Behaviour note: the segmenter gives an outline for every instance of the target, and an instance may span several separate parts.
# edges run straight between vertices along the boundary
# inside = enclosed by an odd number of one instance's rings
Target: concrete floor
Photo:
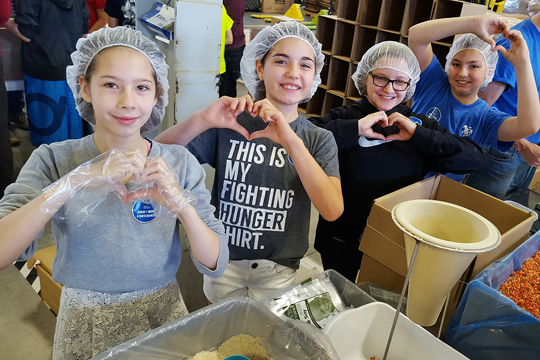
[[[11,265],[0,272],[0,360],[16,359],[21,360],[46,360],[52,358],[52,349],[56,319],[54,315],[15,266]],[[183,256],[181,268],[177,276],[187,307],[192,311],[204,306],[204,300],[201,296],[202,292],[202,278],[198,277],[195,282],[192,277],[194,267],[189,262],[189,256]],[[315,251],[313,247],[315,228],[318,216],[317,211],[312,206],[310,236],[310,249],[302,261],[297,277],[299,281],[323,270],[319,253]],[[34,149],[30,141],[29,132],[15,128],[14,133],[23,142],[20,146],[12,148],[16,172],[18,173]],[[38,249],[54,245],[54,241],[49,223],[42,236],[38,241]],[[252,19],[246,14],[246,28],[263,26],[267,24],[262,20]],[[247,90],[240,79],[238,89],[238,96],[247,95]],[[207,185],[211,186],[213,174],[210,168]],[[182,267],[190,269],[183,271]]]
[[[56,319],[54,315],[15,266],[11,265],[0,271],[0,359],[45,360],[52,358],[52,348]],[[16,172],[18,173],[34,149],[30,141],[29,132],[15,128],[14,133],[21,142],[20,146],[12,148]],[[38,249],[54,245],[54,241],[49,224],[38,242]]]

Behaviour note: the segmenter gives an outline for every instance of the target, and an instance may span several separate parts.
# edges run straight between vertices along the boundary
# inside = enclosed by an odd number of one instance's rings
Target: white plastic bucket
[[[501,236],[498,230],[490,221],[470,210],[454,204],[435,200],[422,200],[407,201],[396,205],[392,211],[392,217],[397,226],[404,232],[407,261],[409,266],[416,240],[421,241],[409,282],[407,306],[407,316],[416,323],[423,326],[430,326],[434,325],[444,304],[445,299],[453,287],[478,253],[490,251],[498,246],[501,241]]]
[[[329,322],[323,330],[330,339],[341,360],[368,360],[372,357],[382,360],[393,319],[396,310],[386,304],[378,302],[368,304],[356,309],[348,310],[337,315]],[[422,359],[439,360],[468,359],[466,357],[437,338],[421,327],[415,324],[401,313],[400,315],[387,358],[391,360],[413,360]]]

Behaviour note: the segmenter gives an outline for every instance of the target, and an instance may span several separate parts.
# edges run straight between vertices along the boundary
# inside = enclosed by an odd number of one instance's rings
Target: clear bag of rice
[[[91,360],[221,360],[230,355],[243,355],[252,360],[340,360],[328,336],[311,325],[278,316],[264,305],[255,300],[246,298],[230,298],[205,307],[128,341],[96,356]]]

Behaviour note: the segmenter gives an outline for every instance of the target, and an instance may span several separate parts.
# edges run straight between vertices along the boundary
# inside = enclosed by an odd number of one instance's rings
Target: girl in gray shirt
[[[63,285],[52,359],[88,359],[114,346],[183,315],[186,311],[175,278],[181,259],[181,252],[178,234],[178,219],[182,223],[190,240],[195,266],[205,275],[217,277],[224,271],[229,257],[222,223],[213,216],[214,209],[209,203],[210,196],[204,185],[204,172],[194,157],[183,147],[151,142],[141,136],[141,131],[149,131],[157,127],[163,118],[168,99],[167,67],[163,55],[154,43],[135,31],[124,27],[102,29],[79,41],[72,57],[74,65],[67,68],[68,82],[74,93],[80,115],[97,126],[95,134],[84,138],[41,146],[32,154],[16,182],[8,187],[0,205],[0,268],[4,268],[18,258],[22,260],[32,257],[44,226],[51,219],[57,250],[53,266],[53,279]],[[81,216],[80,200],[90,199],[94,207]]]

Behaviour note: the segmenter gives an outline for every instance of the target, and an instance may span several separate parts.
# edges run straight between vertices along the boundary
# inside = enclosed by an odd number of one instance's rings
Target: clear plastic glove
[[[113,191],[117,193],[122,200],[126,200],[128,192],[124,184],[131,179],[135,180],[141,177],[145,166],[146,160],[142,152],[137,149],[125,153],[118,150],[114,149],[104,153],[97,157],[79,166],[66,175],[43,190],[46,201],[41,205],[41,210],[46,213],[56,213],[59,209],[68,199],[73,198],[83,189],[95,188],[92,192],[93,197],[100,196],[100,197],[89,202],[95,207],[103,201],[107,193]]]
[[[160,205],[167,208],[176,215],[190,203],[195,202],[196,198],[187,190],[181,188],[179,182],[178,178],[161,157],[148,158],[141,176],[136,182],[144,187],[132,192],[128,192],[125,202],[130,202],[134,200],[145,199],[152,199]]]
[[[87,215],[94,211],[107,197],[111,192],[116,194],[125,204],[138,199],[145,203],[149,203],[151,199],[161,206],[165,206],[174,213],[174,216],[189,203],[196,200],[188,191],[181,188],[177,177],[161,157],[147,158],[137,149],[126,152],[113,149],[81,165],[60,179],[43,190],[46,201],[41,205],[41,210],[46,213],[56,213],[65,203],[69,202],[70,214],[60,213],[60,219],[65,219],[69,215],[70,221],[82,224],[85,220]],[[128,191],[125,184],[129,182],[132,191]],[[156,215],[162,214],[160,206],[156,210]]]

